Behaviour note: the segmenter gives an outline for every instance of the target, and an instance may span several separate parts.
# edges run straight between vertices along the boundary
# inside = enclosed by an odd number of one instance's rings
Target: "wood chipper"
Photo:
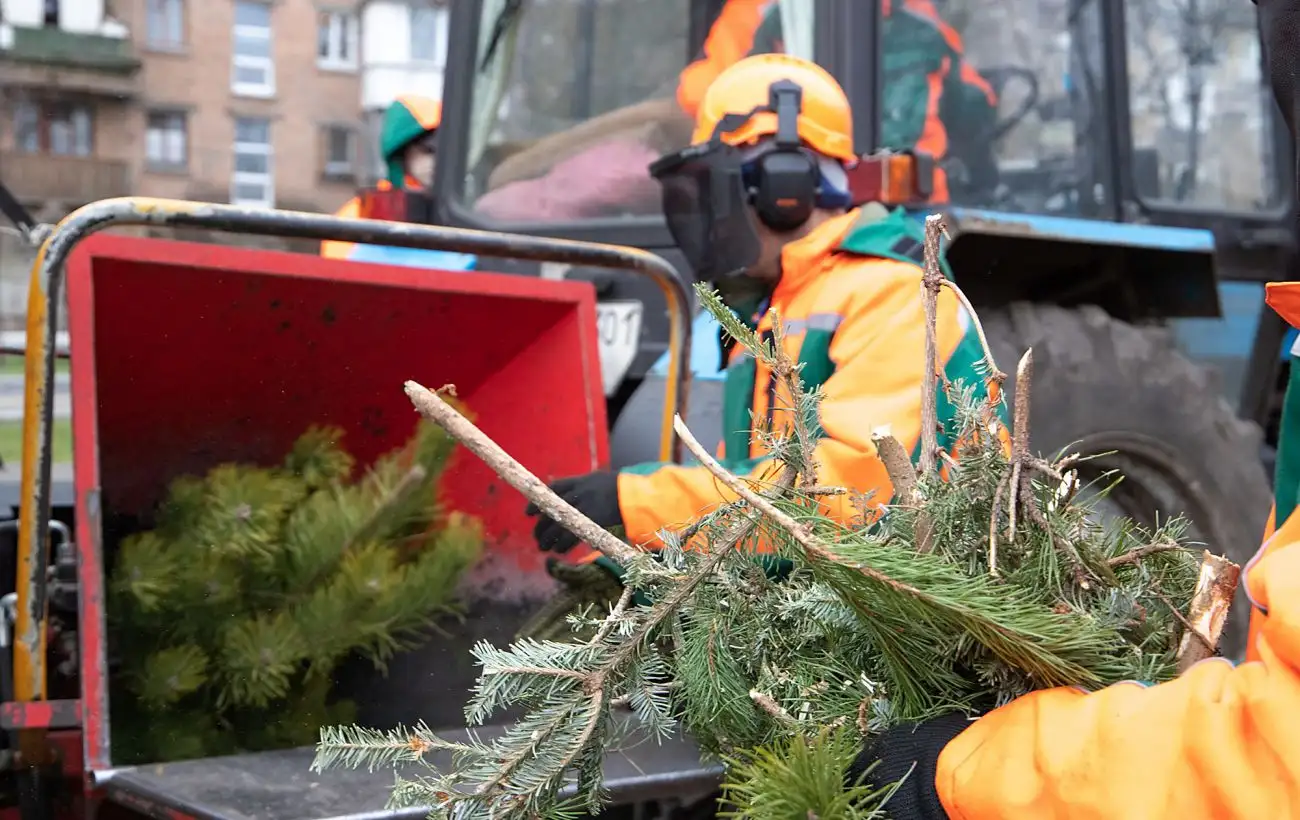
[[[595,299],[591,284],[476,272],[426,270],[165,240],[92,234],[116,226],[199,227],[220,232],[349,241],[615,268],[654,282],[668,305],[677,385],[664,407],[663,431],[684,408],[690,339],[689,294],[676,272],[658,257],[637,249],[496,233],[177,201],[118,199],[83,206],[57,226],[42,247],[32,275],[27,347],[23,469],[12,627],[12,661],[0,710],[8,736],[14,817],[147,815],[168,818],[309,818],[382,816],[390,778],[310,775],[311,747],[126,767],[115,759],[111,682],[124,649],[109,620],[114,594],[105,578],[125,533],[148,522],[170,480],[228,462],[275,463],[309,422],[342,427],[357,462],[367,464],[411,435],[417,419],[401,389],[407,377],[451,385],[480,425],[544,479],[596,469],[609,463],[606,416],[597,351]],[[463,726],[463,704],[475,674],[466,651],[476,640],[508,641],[523,618],[551,592],[520,496],[467,453],[451,459],[438,487],[445,505],[483,522],[484,555],[463,579],[465,615],[421,647],[391,657],[386,677],[365,669],[340,672],[337,682],[364,723]],[[680,741],[609,763],[616,800],[626,803],[711,787],[691,745]],[[71,354],[74,448],[69,505],[55,498],[51,449],[55,333],[65,294]],[[663,456],[672,458],[673,438],[665,434]]]

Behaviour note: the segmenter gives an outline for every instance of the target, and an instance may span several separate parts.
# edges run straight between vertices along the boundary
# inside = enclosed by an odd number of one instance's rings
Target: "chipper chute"
[[[621,268],[651,276],[665,292],[678,378],[664,409],[664,431],[683,404],[690,329],[688,293],[671,267],[651,254],[629,248],[406,224],[192,203],[125,199],[95,203],[68,216],[44,245],[33,276],[29,317],[17,614],[14,636],[14,701],[2,708],[27,719],[7,725],[23,753],[27,816],[46,816],[42,798],[60,766],[49,729],[79,729],[82,763],[61,762],[95,795],[155,816],[303,818],[378,816],[391,778],[309,774],[310,747],[126,768],[113,760],[109,714],[110,669],[105,574],[124,532],[147,523],[171,480],[225,463],[275,464],[309,424],[330,425],[344,429],[349,451],[363,465],[406,441],[418,423],[401,386],[410,377],[431,385],[451,384],[474,421],[543,479],[598,469],[608,463],[606,420],[595,326],[595,294],[590,284],[460,270],[440,270],[314,258],[295,254],[119,236],[86,237],[104,226],[142,224],[318,239]],[[439,481],[445,505],[482,521],[485,557],[465,577],[467,615],[448,636],[391,659],[386,676],[341,672],[337,683],[356,704],[360,721],[379,726],[423,720],[441,728],[463,725],[463,705],[475,672],[466,661],[468,644],[484,638],[503,643],[550,587],[518,494],[469,453],[457,453]],[[65,282],[72,364],[79,694],[75,700],[49,698],[46,642],[51,514],[52,345]],[[691,746],[646,747],[647,759],[611,761],[612,783],[624,782],[630,800],[646,796],[689,771],[701,776]],[[664,457],[675,451],[671,434],[664,437]]]

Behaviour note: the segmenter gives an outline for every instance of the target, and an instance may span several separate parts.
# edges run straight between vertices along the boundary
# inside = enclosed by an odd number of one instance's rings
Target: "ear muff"
[[[772,149],[755,160],[748,192],[751,203],[761,221],[775,231],[790,231],[805,223],[810,217],[815,207],[821,178],[816,159],[802,144],[798,132],[798,119],[802,101],[802,88],[791,80],[781,80],[772,84],[769,90],[769,107],[777,116],[777,129]]]

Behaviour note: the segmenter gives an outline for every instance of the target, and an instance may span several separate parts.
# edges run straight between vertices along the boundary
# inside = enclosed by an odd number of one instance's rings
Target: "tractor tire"
[[[1083,482],[1114,469],[1125,477],[1105,504],[1148,528],[1179,513],[1191,522],[1190,538],[1244,566],[1257,551],[1272,498],[1270,485],[1260,460],[1261,431],[1253,424],[1240,419],[1221,395],[1214,372],[1192,362],[1175,348],[1171,334],[1165,328],[1136,326],[1117,320],[1095,306],[1067,310],[1053,305],[1021,303],[980,315],[999,368],[1008,374],[1007,397],[1014,402],[1014,369],[1026,349],[1033,348],[1030,449],[1050,458],[1063,449],[1086,454],[1115,453],[1089,463]],[[1224,656],[1236,660],[1244,653],[1250,606],[1241,585],[1219,647]]]

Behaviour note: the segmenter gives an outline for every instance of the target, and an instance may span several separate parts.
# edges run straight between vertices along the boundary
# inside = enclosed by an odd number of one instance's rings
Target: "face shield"
[[[691,146],[651,163],[650,174],[661,184],[663,210],[670,232],[698,280],[715,282],[739,276],[758,261],[761,248],[756,219],[749,205],[749,195],[745,181],[745,156],[741,150],[717,141]]]

